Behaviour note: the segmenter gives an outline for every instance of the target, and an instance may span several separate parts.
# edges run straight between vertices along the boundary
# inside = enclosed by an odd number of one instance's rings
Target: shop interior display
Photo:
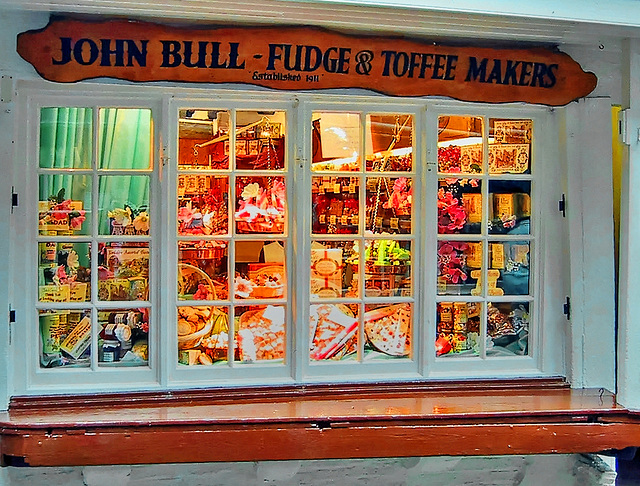
[[[456,296],[472,296],[482,298],[476,301],[458,300],[437,302],[436,352],[438,356],[473,356],[479,353],[481,336],[486,333],[485,352],[487,356],[528,354],[529,302],[517,300],[517,296],[527,296],[532,292],[529,283],[530,251],[531,182],[529,178],[532,131],[532,120],[489,120],[488,159],[484,165],[483,122],[479,117],[445,116],[439,119],[438,168],[441,177],[438,183],[438,294],[450,299]],[[492,297],[508,298],[504,301],[490,302]],[[480,319],[486,319],[486,326],[480,327]]]

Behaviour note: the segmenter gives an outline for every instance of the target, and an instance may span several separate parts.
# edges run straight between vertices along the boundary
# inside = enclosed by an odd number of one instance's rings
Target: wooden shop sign
[[[509,49],[446,46],[424,41],[392,37],[353,36],[310,27],[253,27],[181,28],[144,22],[113,20],[93,22],[70,19],[53,19],[44,29],[18,34],[17,52],[34,66],[43,79],[59,82],[74,82],[91,78],[114,78],[138,82],[167,81],[203,83],[243,83],[283,90],[298,90],[344,88],[361,88],[396,96],[445,96],[466,101],[491,102],[525,102],[552,105],[563,105],[589,94],[596,87],[597,79],[566,54],[545,48]]]

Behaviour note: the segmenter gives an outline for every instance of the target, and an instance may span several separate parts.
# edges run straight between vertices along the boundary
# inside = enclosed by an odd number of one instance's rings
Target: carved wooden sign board
[[[585,96],[595,88],[597,79],[566,54],[545,48],[521,49],[499,49],[480,47],[452,47],[407,38],[358,36],[309,27],[255,27],[181,28],[139,21],[109,20],[92,22],[72,19],[52,19],[44,29],[19,33],[16,51],[47,80],[66,83],[95,78],[112,78],[141,82],[166,81],[204,83],[242,83],[282,90],[306,90],[340,88],[362,88],[393,96],[444,96],[465,101],[498,103],[505,102],[524,102],[560,106]]]

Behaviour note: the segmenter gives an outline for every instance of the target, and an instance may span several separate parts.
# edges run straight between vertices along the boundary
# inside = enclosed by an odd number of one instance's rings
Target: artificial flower
[[[108,217],[114,220],[118,224],[123,226],[127,226],[131,223],[132,219],[132,215],[131,211],[128,207],[126,208],[116,208],[112,211],[108,211]]]
[[[253,283],[249,280],[244,279],[240,277],[236,277],[234,280],[234,284],[235,292],[236,297],[245,298],[249,297],[253,290]]]
[[[77,252],[75,250],[71,250],[68,252],[67,259],[67,267],[73,272],[77,271],[77,270],[79,266],[79,260]]]
[[[141,211],[133,220],[133,224],[134,228],[138,231],[145,232],[149,232],[149,214],[145,211]]]
[[[242,194],[241,192],[241,197],[246,201],[252,198],[256,198],[259,196],[260,192],[260,187],[258,183],[250,183],[252,184],[247,184],[243,189]]]

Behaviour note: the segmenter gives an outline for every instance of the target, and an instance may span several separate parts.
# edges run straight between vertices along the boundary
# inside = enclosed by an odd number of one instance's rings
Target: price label
[[[356,192],[356,185],[352,183],[351,183],[348,188],[348,192],[351,194],[355,194]]]
[[[334,224],[334,226],[337,222],[337,219],[336,215],[331,215],[329,220],[330,224]]]
[[[358,215],[352,215],[351,218],[351,224],[354,225],[358,225]]]
[[[377,227],[381,227],[383,222],[383,218],[381,217],[377,217],[375,221],[375,226]]]
[[[340,183],[335,183],[333,186],[333,192],[337,194],[339,194],[341,191],[341,187]]]
[[[340,224],[343,225],[348,225],[349,218],[348,215],[344,215],[341,217],[341,221]]]
[[[390,228],[393,229],[397,230],[399,227],[399,219],[397,218],[390,218]]]
[[[320,214],[319,217],[319,223],[324,225],[325,223],[326,225],[326,215],[324,214]]]

